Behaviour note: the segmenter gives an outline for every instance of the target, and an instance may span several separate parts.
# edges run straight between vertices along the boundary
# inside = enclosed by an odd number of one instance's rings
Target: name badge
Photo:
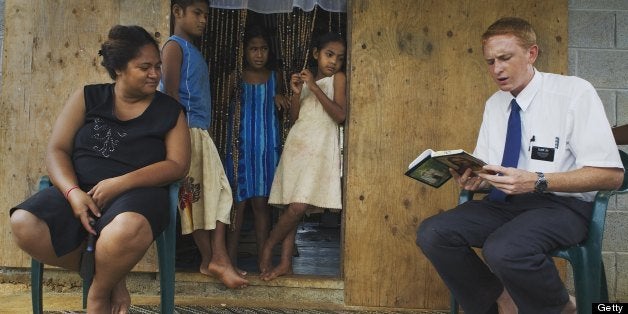
[[[554,157],[555,149],[553,148],[543,147],[533,146],[532,148],[531,159],[554,162]]]

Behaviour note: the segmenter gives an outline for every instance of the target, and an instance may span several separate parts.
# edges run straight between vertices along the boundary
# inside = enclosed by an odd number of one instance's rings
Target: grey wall
[[[628,0],[569,0],[569,68],[570,74],[584,78],[595,86],[604,104],[609,121],[614,126],[628,124]],[[609,289],[609,297],[611,301],[622,302],[628,302],[628,196],[620,196],[611,199],[607,216],[607,220],[603,246],[603,254]],[[628,146],[620,147],[628,153]]]

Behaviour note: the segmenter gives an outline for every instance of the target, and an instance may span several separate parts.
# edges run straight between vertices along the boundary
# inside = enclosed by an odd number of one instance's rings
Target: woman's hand
[[[81,223],[88,232],[92,234],[96,235],[96,232],[90,224],[90,220],[94,220],[92,216],[100,217],[101,213],[99,208],[91,197],[86,193],[78,188],[74,188],[68,195],[67,199],[71,206],[75,217],[80,220]]]
[[[122,182],[118,177],[111,178],[105,179],[99,182],[89,191],[87,193],[93,200],[98,207],[102,208],[108,204],[111,200],[123,192],[124,188]]]

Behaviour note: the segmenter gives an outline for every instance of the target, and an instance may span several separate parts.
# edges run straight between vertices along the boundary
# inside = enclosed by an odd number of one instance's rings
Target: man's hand
[[[496,172],[498,174],[478,173],[479,176],[491,185],[508,195],[529,193],[534,191],[536,182],[538,177],[536,173],[514,168],[509,168],[496,165],[486,165],[483,169]]]
[[[466,171],[461,175],[456,171],[450,167],[449,171],[458,184],[461,188],[470,191],[475,191],[484,189],[488,187],[488,183],[480,177],[476,176],[472,171],[471,168],[466,169]]]

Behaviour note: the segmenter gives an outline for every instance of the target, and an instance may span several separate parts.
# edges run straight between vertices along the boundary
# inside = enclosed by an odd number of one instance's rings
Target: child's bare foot
[[[264,246],[259,257],[259,264],[260,278],[264,274],[271,270],[272,266],[272,246],[271,248],[267,248],[266,244]]]
[[[237,267],[234,267],[236,272],[241,276],[242,276],[242,277],[247,275],[248,274],[247,271],[241,269]]]
[[[223,265],[216,263],[210,263],[207,269],[208,269],[210,275],[220,280],[226,286],[231,289],[240,288],[247,288],[249,281],[240,276],[238,272],[230,265]]]
[[[212,276],[212,275],[209,270],[209,262],[206,263],[202,262],[199,268],[199,272],[203,274],[208,276]]]
[[[281,263],[275,267],[271,270],[261,274],[260,278],[265,281],[270,281],[278,277],[286,275],[290,275],[293,274],[293,271],[291,263]]]
[[[127,289],[125,280],[121,280],[113,289],[111,295],[111,303],[112,313],[119,314],[127,314],[131,303],[131,298],[129,293]]]
[[[569,301],[566,304],[561,313],[562,314],[575,314],[577,313],[576,300],[574,296],[570,295],[569,297]]]
[[[502,293],[498,298],[496,302],[498,306],[499,314],[516,314],[518,313],[518,309],[516,305],[509,294],[505,288]]]

